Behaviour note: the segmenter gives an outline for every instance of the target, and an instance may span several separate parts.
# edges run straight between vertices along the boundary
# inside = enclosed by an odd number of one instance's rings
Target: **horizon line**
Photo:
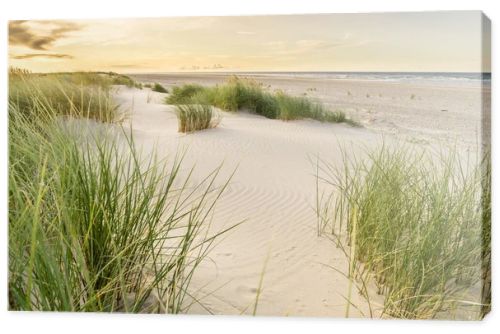
[[[419,74],[432,73],[461,74],[491,74],[491,71],[348,71],[326,70],[325,71],[315,70],[310,71],[304,70],[275,70],[277,71],[269,70],[233,70],[231,71],[160,71],[154,72],[150,71],[140,72],[116,72],[114,73],[132,74],[182,74],[216,74],[239,73],[357,73],[361,74],[366,73],[378,73]],[[115,72],[113,71],[97,71],[100,72]],[[75,72],[81,72],[80,70]]]

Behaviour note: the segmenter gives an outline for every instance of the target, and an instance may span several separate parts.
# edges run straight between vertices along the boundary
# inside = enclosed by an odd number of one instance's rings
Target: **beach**
[[[10,20],[8,26],[8,226],[8,308],[12,311],[114,313],[137,313],[386,319],[482,320],[491,310],[491,28],[487,15],[479,11],[412,12],[123,18]]]
[[[477,148],[481,140],[481,115],[478,110],[489,110],[490,106],[481,104],[483,91],[487,95],[492,93],[490,83],[483,84],[480,80],[461,80],[446,78],[422,78],[401,80],[397,79],[380,79],[362,76],[357,79],[336,79],[315,75],[280,75],[244,74],[240,77],[248,77],[262,83],[271,90],[281,90],[296,96],[304,95],[318,100],[333,110],[342,110],[365,127],[382,134],[389,134],[407,141],[426,144],[435,140],[449,144],[463,144],[469,149]],[[232,74],[176,74],[168,75],[156,74],[132,75],[135,79],[146,82],[159,82],[167,87],[193,82],[203,85],[222,84]]]
[[[308,119],[292,121],[273,120],[243,111],[236,113],[217,110],[221,122],[216,128],[185,134],[178,133],[175,106],[164,104],[165,94],[133,88],[120,87],[114,94],[114,99],[128,116],[123,125],[131,128],[137,145],[143,151],[156,153],[170,160],[179,151],[185,152],[184,161],[186,166],[195,165],[193,180],[199,180],[209,172],[221,166],[221,180],[232,177],[211,218],[210,229],[216,231],[241,222],[237,228],[225,234],[195,273],[191,283],[193,304],[188,313],[205,314],[245,314],[294,316],[346,317],[346,299],[349,293],[348,258],[327,237],[317,235],[315,160],[319,158],[342,166],[341,146],[352,157],[361,156],[365,150],[386,143],[401,143],[418,147],[455,147],[464,158],[477,153],[481,145],[482,95],[480,82],[463,80],[414,80],[332,79],[320,77],[301,77],[257,74],[250,77],[271,91],[280,90],[295,96],[307,96],[322,103],[331,110],[341,110],[362,126],[356,127],[346,124],[330,124]],[[208,86],[222,83],[228,75],[214,74],[176,74],[131,74],[135,80],[142,82],[158,82],[168,89],[186,83],[195,83]],[[384,299],[370,286],[370,303],[354,289],[348,316],[353,317],[377,316]]]

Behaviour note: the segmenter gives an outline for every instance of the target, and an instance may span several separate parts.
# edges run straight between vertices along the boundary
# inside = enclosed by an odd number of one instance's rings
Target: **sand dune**
[[[264,315],[345,316],[345,302],[342,296],[347,296],[348,280],[327,266],[346,270],[347,259],[330,241],[318,236],[316,231],[314,167],[310,160],[319,154],[323,159],[339,158],[338,145],[342,142],[348,144],[352,142],[369,144],[377,141],[381,137],[369,130],[341,124],[333,125],[307,120],[291,122],[272,120],[242,112],[238,113],[221,112],[222,120],[217,128],[186,135],[177,133],[177,122],[173,107],[161,104],[161,94],[146,90],[120,89],[116,96],[123,109],[131,113],[126,125],[131,125],[137,142],[144,150],[152,150],[155,145],[159,154],[172,155],[179,149],[186,149],[185,166],[198,165],[194,177],[200,178],[223,162],[221,181],[226,179],[236,168],[235,174],[217,207],[211,229],[218,230],[244,220],[244,223],[228,234],[216,247],[197,273],[192,286],[200,290],[197,295],[209,311],[216,314],[252,313],[260,277],[268,257],[257,314]],[[366,316],[370,313],[366,302],[355,293],[354,302]],[[205,309],[195,305],[190,311],[194,313],[208,313]],[[360,312],[351,307],[351,316],[362,316]]]
[[[223,162],[221,180],[225,180],[237,170],[216,209],[211,228],[219,230],[242,221],[242,225],[230,232],[216,246],[194,277],[192,285],[204,307],[195,304],[189,312],[223,314],[252,314],[260,279],[265,266],[262,289],[257,310],[258,315],[320,316],[345,317],[348,279],[330,267],[346,272],[348,265],[346,257],[331,241],[317,235],[314,209],[316,192],[313,161],[318,156],[330,162],[341,164],[339,145],[344,145],[350,154],[361,154],[361,147],[370,147],[383,141],[402,140],[413,145],[452,143],[468,149],[477,149],[480,126],[480,116],[477,111],[481,103],[479,87],[465,86],[435,88],[432,84],[418,85],[365,82],[327,82],[302,79],[264,78],[264,82],[298,96],[308,87],[316,86],[310,94],[331,107],[340,108],[362,123],[364,127],[356,128],[343,124],[326,124],[310,120],[288,122],[268,119],[244,112],[230,113],[219,111],[222,118],[219,127],[190,134],[178,134],[174,107],[163,104],[164,94],[143,90],[121,88],[116,94],[116,99],[130,116],[125,125],[132,127],[137,143],[145,150],[157,150],[160,155],[173,156],[178,150],[186,150],[185,166],[197,165],[193,179],[198,180]],[[158,81],[167,86],[184,82],[217,83],[225,78],[207,76],[200,78],[184,76],[165,79],[137,76],[140,80]],[[353,292],[350,316],[370,316],[369,304],[357,292]],[[372,293],[372,302],[375,309],[382,303],[381,296]]]

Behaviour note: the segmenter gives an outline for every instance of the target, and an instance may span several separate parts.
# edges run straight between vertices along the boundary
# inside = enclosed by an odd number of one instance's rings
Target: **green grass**
[[[203,86],[192,84],[186,84],[182,86],[177,86],[173,87],[172,92],[166,99],[166,103],[175,105],[180,104],[186,104],[190,103],[193,96],[200,92],[205,91],[205,89]]]
[[[481,181],[482,185],[481,200],[482,241],[482,248],[481,265],[482,275],[481,294],[482,298],[481,317],[483,317],[491,311],[491,227],[491,214],[492,210],[491,191],[491,158],[490,147],[486,147],[483,159],[481,166]]]
[[[199,264],[208,253],[214,241],[223,231],[210,233],[207,223],[218,199],[228,183],[215,187],[220,167],[213,171],[200,181],[191,180],[192,170],[182,174],[182,157],[178,156],[167,164],[150,155],[144,156],[136,150],[132,136],[124,130],[116,132],[118,125],[93,131],[85,126],[86,122],[61,119],[61,115],[87,117],[78,109],[55,108],[62,99],[59,95],[60,89],[69,100],[65,105],[78,105],[70,98],[73,87],[59,86],[61,78],[52,77],[54,90],[44,87],[30,95],[25,92],[32,88],[32,80],[38,81],[40,77],[22,74],[26,77],[16,83],[19,94],[9,95],[9,230],[9,310],[164,312],[177,313],[185,310],[191,279]],[[14,98],[24,92],[25,105]],[[45,76],[43,85],[50,85]],[[104,114],[96,110],[93,114]]]
[[[123,85],[132,88],[142,89],[142,84],[125,75],[112,72],[57,72],[55,73],[45,73],[31,74],[31,76],[51,78],[57,78],[66,82],[70,82],[74,84],[88,86],[88,85],[99,86],[102,88],[108,88],[113,85]]]
[[[129,87],[142,88],[141,84],[126,76],[112,72],[71,72],[49,73],[30,73],[22,69],[10,68],[9,73],[9,101],[22,111],[29,114],[40,109],[47,109],[61,116],[83,117],[105,122],[120,121],[117,107],[110,97],[113,86],[122,85]]]
[[[168,90],[162,86],[162,85],[158,83],[154,83],[154,84],[151,89],[152,89],[152,91],[163,93],[168,93]]]
[[[178,131],[184,133],[202,130],[215,127],[218,125],[218,121],[215,117],[214,111],[212,106],[204,104],[189,104],[185,105],[176,105],[176,113],[178,121]]]
[[[118,116],[117,107],[110,97],[110,84],[106,81],[101,81],[99,74],[94,76],[77,74],[73,78],[70,74],[58,75],[32,75],[11,75],[9,78],[9,103],[19,111],[25,114],[29,118],[37,120],[37,113],[51,113],[62,116],[84,117],[106,122],[117,120]]]
[[[473,289],[486,285],[481,271],[490,270],[489,254],[490,244],[489,232],[491,224],[489,200],[483,192],[488,194],[489,182],[481,166],[469,171],[452,152],[447,156],[433,157],[428,153],[413,150],[407,147],[389,148],[384,146],[370,152],[362,159],[349,159],[344,149],[344,163],[340,168],[321,160],[318,165],[318,187],[323,187],[324,192],[318,191],[317,211],[319,232],[331,235],[338,245],[352,261],[348,276],[356,278],[365,296],[369,297],[365,287],[373,281],[378,288],[378,292],[384,296],[383,315],[401,318],[422,319],[441,317],[460,317],[465,315],[476,319],[485,314],[479,310],[479,292]]]
[[[173,88],[172,94],[166,98],[166,103],[171,104],[191,104],[194,99],[214,106],[226,111],[236,111],[244,109],[271,119],[293,120],[309,118],[325,122],[337,123],[344,122],[357,126],[357,123],[347,118],[344,112],[340,111],[330,111],[321,104],[305,97],[296,97],[288,95],[281,91],[274,93],[269,92],[260,84],[253,80],[232,77],[223,84],[211,87],[189,84]]]

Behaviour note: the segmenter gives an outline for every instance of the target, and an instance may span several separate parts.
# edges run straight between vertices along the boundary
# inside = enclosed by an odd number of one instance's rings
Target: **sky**
[[[70,71],[111,71],[123,73],[198,71],[393,71],[468,72],[491,71],[490,59],[481,51],[482,31],[481,12],[423,12],[417,13],[337,14],[278,16],[206,17],[190,17],[125,19],[9,21],[9,65],[37,72]],[[489,30],[483,34],[486,42],[490,40]],[[491,45],[487,42],[484,49],[489,52]]]

